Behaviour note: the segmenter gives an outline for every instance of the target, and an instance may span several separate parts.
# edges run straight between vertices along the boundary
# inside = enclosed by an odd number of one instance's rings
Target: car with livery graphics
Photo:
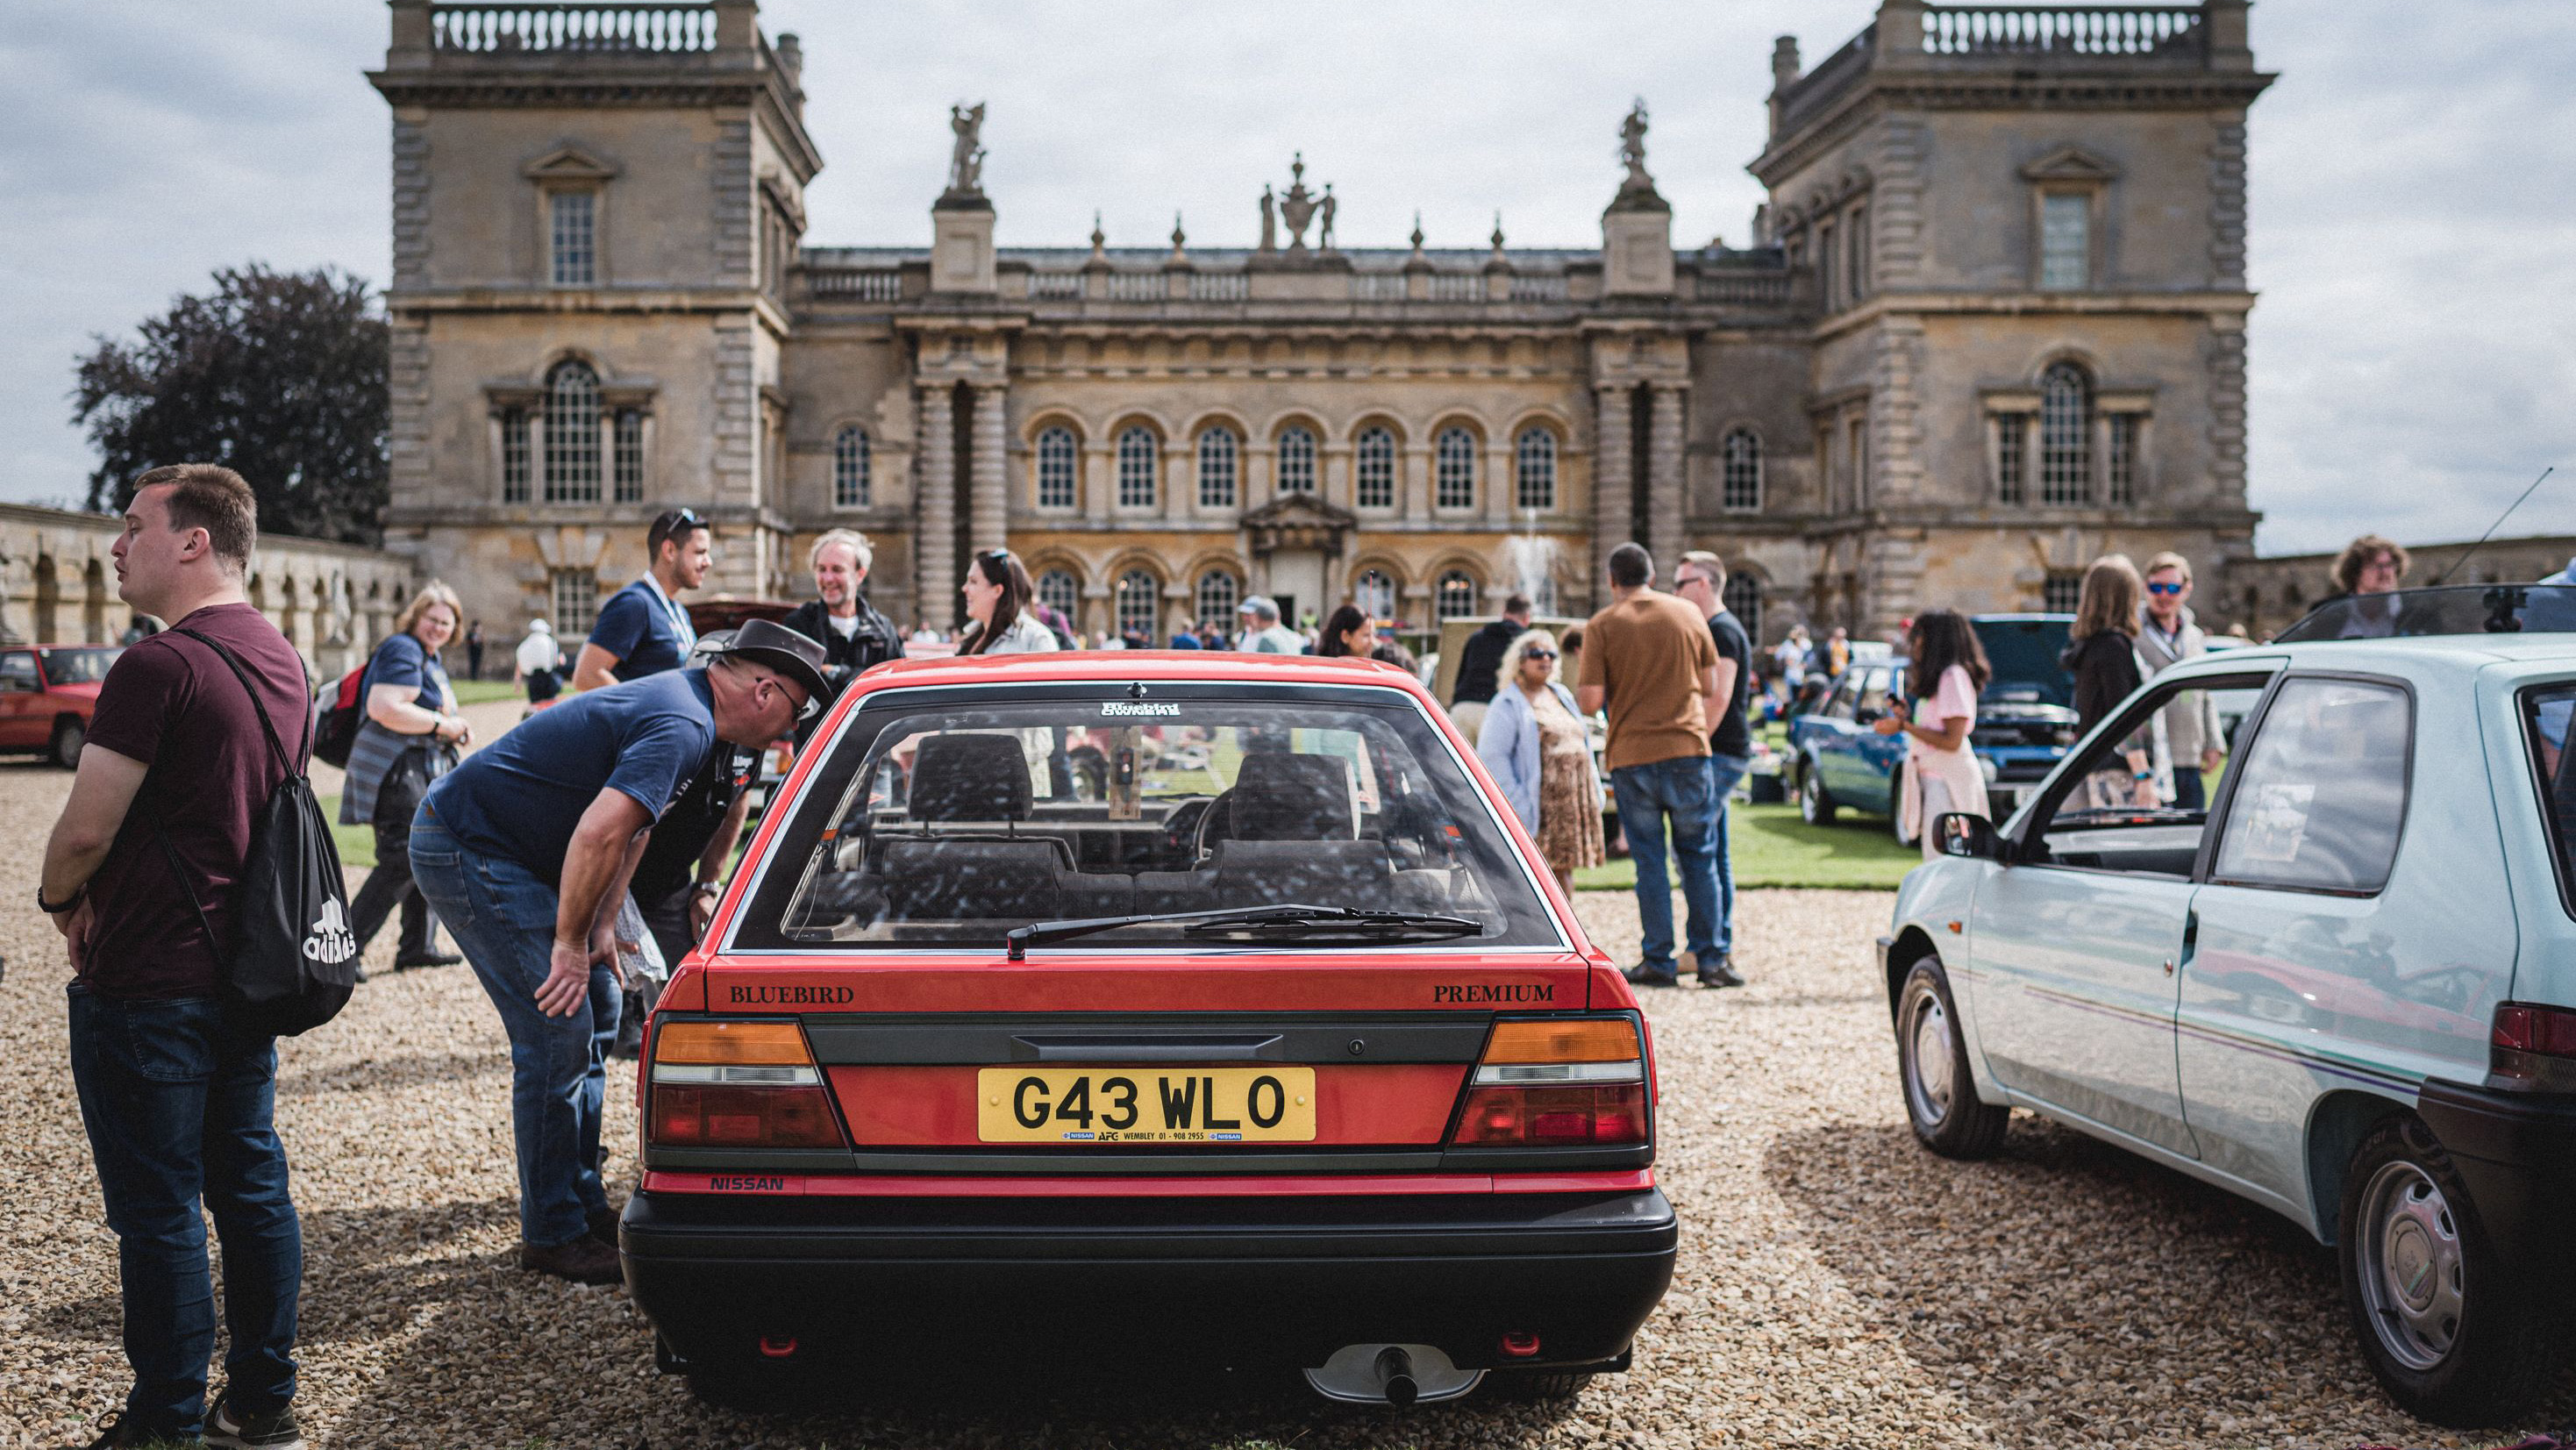
[[[2516,587],[2413,590],[2328,604],[2276,640],[2185,662],[2151,679],[2099,725],[2003,825],[1947,813],[1932,824],[1942,854],[1906,877],[1882,951],[1906,1110],[1919,1139],[1938,1154],[1974,1158],[1999,1147],[2011,1108],[2032,1110],[2278,1211],[2336,1251],[2347,1315],[2362,1353],[2393,1398],[2414,1415],[2459,1427],[2505,1423],[2566,1366],[2568,1294],[2576,1288],[2576,717],[2576,588]],[[2127,770],[2115,747],[2182,689],[2240,692],[2250,702],[2207,812],[2125,805]]]
[[[1553,1394],[1629,1364],[1632,1338],[1670,1281],[1679,1226],[1655,1179],[1655,1081],[1649,1036],[1630,989],[1584,932],[1471,750],[1413,676],[1373,661],[1200,652],[1069,653],[893,662],[854,680],[797,761],[718,906],[704,945],[681,963],[651,1018],[640,1074],[642,1178],[619,1228],[628,1286],[655,1329],[658,1360],[713,1396],[737,1400],[918,1354],[1097,1358],[1113,1372],[1188,1363],[1297,1369],[1328,1398],[1398,1404],[1463,1396],[1482,1382]]]
[[[1969,746],[1979,763],[1997,816],[2007,814],[2018,797],[2048,775],[2076,735],[2072,678],[2057,660],[2067,645],[2071,614],[1980,614],[1969,619],[1994,672],[1979,698]],[[1900,657],[1855,660],[1816,701],[1814,708],[1790,718],[1787,787],[1808,824],[1829,824],[1843,809],[1884,817],[1905,845],[1899,774],[1907,756],[1908,736],[1879,734],[1871,727],[1888,712],[1889,701],[1907,699],[1906,661]]]

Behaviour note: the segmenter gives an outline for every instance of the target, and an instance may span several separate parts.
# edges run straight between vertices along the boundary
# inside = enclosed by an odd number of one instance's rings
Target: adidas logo
[[[303,954],[310,960],[327,964],[337,964],[346,961],[358,953],[358,945],[345,920],[342,904],[337,899],[326,899],[321,916],[309,929],[302,947]]]

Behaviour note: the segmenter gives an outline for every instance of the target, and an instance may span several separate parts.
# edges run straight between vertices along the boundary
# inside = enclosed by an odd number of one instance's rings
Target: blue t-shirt
[[[444,710],[448,678],[441,664],[414,634],[404,630],[388,637],[371,656],[360,697],[380,685],[413,685],[419,688],[414,703],[433,711]]]
[[[584,693],[531,716],[441,778],[426,802],[443,826],[475,853],[514,861],[551,885],[557,883],[579,819],[604,787],[631,796],[657,820],[704,767],[717,740],[705,670],[688,668]]]
[[[683,608],[664,599],[647,578],[639,578],[618,591],[601,609],[587,641],[620,658],[611,672],[622,683],[681,667],[696,639]]]

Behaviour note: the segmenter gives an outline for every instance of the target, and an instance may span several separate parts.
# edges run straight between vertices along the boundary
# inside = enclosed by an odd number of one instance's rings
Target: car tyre
[[[1574,1398],[1595,1378],[1589,1371],[1509,1370],[1488,1371],[1486,1382],[1488,1390],[1498,1398],[1522,1402],[1559,1401]]]
[[[1895,1018],[1901,1084],[1910,1124],[1917,1138],[1935,1153],[1958,1160],[1991,1156],[2004,1141],[2009,1119],[2009,1107],[1984,1103],[1975,1086],[1956,1004],[1944,968],[1936,953],[1917,960],[1900,989]]]
[[[2563,1361],[2557,1356],[2564,1328],[2521,1267],[2505,1264],[2488,1237],[2457,1169],[2423,1121],[2405,1113],[2385,1121],[2356,1149],[2344,1181],[2338,1217],[2338,1261],[2347,1307],[2366,1359],[2393,1400],[2416,1417],[2455,1429],[2494,1426],[2512,1421],[2547,1389]]]
[[[64,769],[77,769],[79,758],[86,741],[86,723],[76,718],[65,718],[56,723],[48,748],[48,754],[53,763]]]
[[[1800,768],[1798,782],[1798,803],[1802,820],[1811,825],[1827,825],[1835,819],[1838,807],[1822,784],[1815,761],[1807,759]]]

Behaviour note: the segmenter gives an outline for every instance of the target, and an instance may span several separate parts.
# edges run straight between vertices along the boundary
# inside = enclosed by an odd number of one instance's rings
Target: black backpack
[[[293,1036],[330,1021],[348,1001],[355,986],[358,944],[349,925],[345,881],[334,838],[303,769],[288,755],[247,671],[229,649],[193,629],[177,629],[222,657],[248,693],[269,747],[286,776],[254,818],[249,846],[234,898],[239,931],[230,954],[225,956],[166,831],[160,833],[163,847],[220,962],[225,1017],[238,1030],[253,1036]]]

